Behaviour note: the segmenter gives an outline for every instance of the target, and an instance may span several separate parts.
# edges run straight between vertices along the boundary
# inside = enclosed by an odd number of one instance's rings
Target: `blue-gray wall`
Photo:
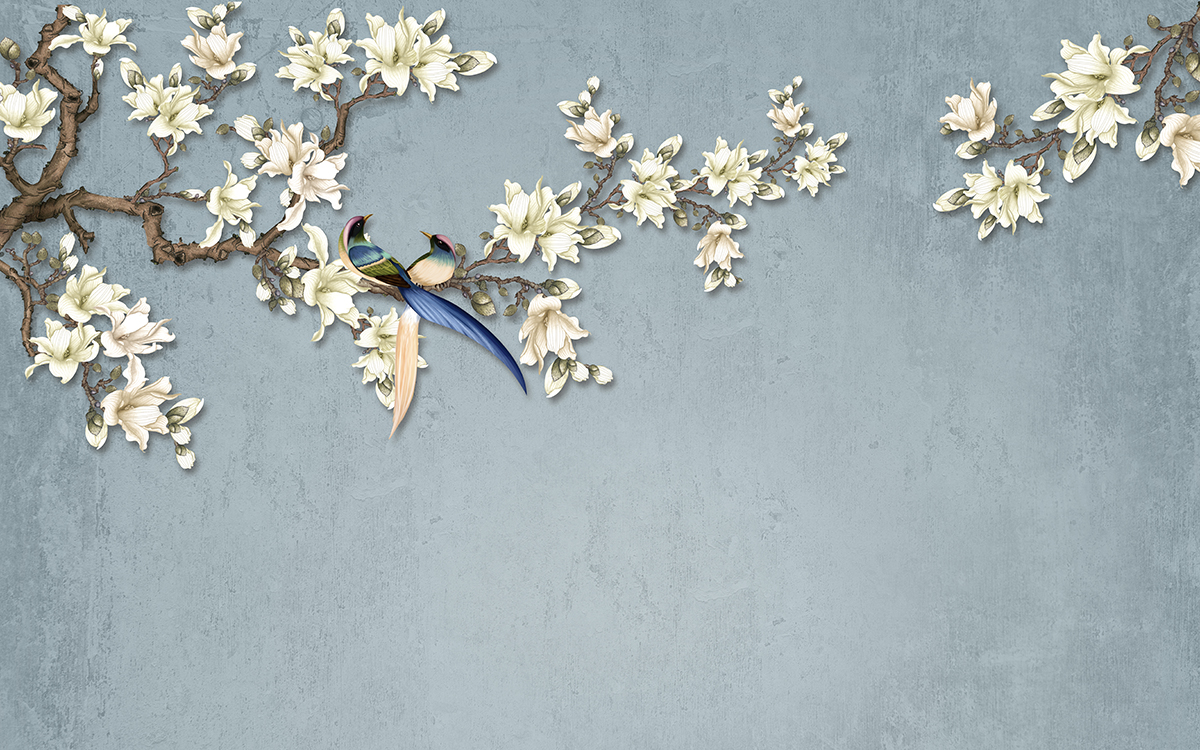
[[[758,148],[772,145],[765,93],[799,74],[818,134],[850,132],[839,158],[849,172],[815,200],[797,193],[747,212],[741,289],[702,294],[693,232],[620,223],[626,239],[564,270],[586,289],[568,308],[590,332],[579,357],[614,369],[614,384],[575,386],[548,402],[535,375],[528,398],[469,341],[430,328],[414,405],[396,439],[385,440],[389,417],[350,365],[360,352],[339,329],[314,346],[312,309],[286,319],[255,300],[248,261],[153,268],[138,225],[124,217],[80,216],[99,237],[88,260],[148,301],[179,338],[145,365],[207,404],[193,424],[197,469],[181,472],[160,435],[143,456],[115,430],[99,454],[83,441],[81,393],[41,372],[26,383],[16,291],[0,285],[0,459],[0,746],[7,748],[910,748],[1193,748],[1200,744],[1200,530],[1196,508],[1200,338],[1195,185],[1180,191],[1167,153],[1139,164],[1131,125],[1074,187],[1050,177],[1044,224],[978,242],[969,215],[936,215],[930,204],[971,168],[937,132],[945,96],[989,79],[1002,109],[1023,118],[1051,95],[1043,73],[1061,70],[1059,39],[1151,40],[1143,18],[1186,19],[1195,4],[1016,0],[985,9],[915,2],[628,2],[620,5],[471,0],[446,6],[455,48],[492,50],[500,65],[430,103],[418,92],[361,109],[349,131],[348,210],[308,213],[332,234],[350,213],[375,212],[373,236],[420,240],[419,228],[466,240],[491,227],[505,178],[560,187],[585,176],[556,105],[598,74],[602,109],[618,111],[643,147],[683,134],[682,167],[698,166],[718,135]],[[224,102],[210,124],[247,112],[320,127],[324,112],[274,76],[290,24],[316,29],[327,6],[250,0],[233,16],[261,76]],[[126,123],[116,51],[102,85],[107,99],[66,182],[130,192],[157,169],[139,124]],[[121,3],[109,13],[138,19],[129,32],[148,74],[183,58],[184,3]],[[245,149],[243,140],[193,137],[175,187],[209,188]],[[35,2],[6,11],[0,30],[27,45],[52,10]],[[173,212],[167,233],[200,238],[207,214]],[[394,18],[397,7],[350,2],[351,36],[365,36],[364,11]],[[517,320],[490,323],[515,351]],[[281,185],[268,180],[259,202],[271,207]],[[1145,118],[1146,92],[1130,99],[1135,115]],[[419,19],[439,6],[408,6]]]

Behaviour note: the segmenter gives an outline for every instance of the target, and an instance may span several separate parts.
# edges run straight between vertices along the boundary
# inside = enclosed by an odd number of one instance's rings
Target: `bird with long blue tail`
[[[443,283],[452,278],[456,263],[452,243],[444,234],[432,235],[422,232],[430,241],[430,251],[406,268],[388,253],[372,243],[364,231],[369,215],[352,217],[345,226],[339,240],[339,254],[344,266],[365,279],[389,285],[398,289],[407,306],[399,320],[395,346],[393,424],[390,439],[408,411],[414,393],[417,365],[418,323],[423,319],[454,330],[476,341],[504,363],[516,378],[524,392],[528,391],[518,363],[499,340],[468,313],[452,303],[423,288]]]

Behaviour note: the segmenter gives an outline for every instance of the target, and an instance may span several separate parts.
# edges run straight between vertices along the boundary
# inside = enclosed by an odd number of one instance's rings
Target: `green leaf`
[[[222,123],[216,129],[217,134],[224,135],[228,133],[230,129],[228,124]]]
[[[518,310],[518,305],[514,304],[508,305],[503,312],[503,316],[512,316]]]
[[[1014,115],[1010,114],[1005,117],[1003,122],[1004,126],[1011,126],[1015,120]]]
[[[1150,29],[1159,29],[1161,25],[1160,19],[1153,15],[1148,15],[1147,19],[1147,23]]]

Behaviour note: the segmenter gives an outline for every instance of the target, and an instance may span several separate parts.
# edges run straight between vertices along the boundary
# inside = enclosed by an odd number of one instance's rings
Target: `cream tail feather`
[[[418,354],[418,326],[420,318],[412,307],[407,307],[399,320],[395,344],[395,361],[393,377],[394,389],[394,411],[392,431],[389,435],[389,440],[405,416],[414,395]]]

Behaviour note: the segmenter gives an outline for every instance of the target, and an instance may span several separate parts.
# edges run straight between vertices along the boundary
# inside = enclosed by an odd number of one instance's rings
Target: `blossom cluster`
[[[288,28],[294,44],[282,55],[290,62],[278,70],[277,77],[293,80],[293,90],[308,88],[315,96],[329,101],[334,97],[324,88],[343,79],[339,66],[354,61],[349,52],[352,45],[362,49],[366,56],[365,68],[356,68],[361,93],[365,93],[374,81],[381,81],[398,96],[405,92],[411,77],[433,102],[438,88],[459,91],[456,75],[473,76],[484,72],[496,63],[495,56],[486,51],[454,52],[448,35],[442,35],[435,41],[430,38],[439,31],[445,19],[445,10],[438,10],[421,23],[400,10],[397,23],[389,24],[382,16],[365,14],[370,36],[355,41],[341,36],[346,29],[345,17],[340,9],[334,9],[327,17],[324,30],[305,33],[295,27]]]
[[[43,365],[64,384],[70,382],[83,366],[82,384],[93,402],[85,421],[85,438],[97,449],[106,443],[109,427],[121,426],[128,441],[136,443],[144,452],[150,432],[172,436],[177,462],[185,469],[193,467],[196,455],[188,446],[192,434],[184,425],[203,408],[203,399],[190,398],[179,401],[164,414],[159,409],[167,401],[175,399],[168,376],[149,383],[141,358],[161,349],[163,344],[176,338],[165,326],[168,320],[151,321],[149,305],[143,297],[131,306],[122,300],[131,294],[128,288],[103,280],[107,270],[85,264],[79,273],[67,277],[63,294],[47,296],[48,306],[59,314],[59,319],[48,317],[43,321],[46,336],[31,337],[37,350],[33,362],[24,372],[27,378]],[[61,238],[56,265],[66,271],[74,270],[79,260],[73,253],[75,237],[69,233]],[[89,369],[100,372],[104,369],[94,361],[102,350],[104,356],[127,361],[111,370],[110,377],[90,387],[87,378]],[[99,330],[90,323],[107,318],[109,330]],[[126,387],[118,389],[111,382],[124,375]],[[93,393],[102,389],[108,394],[96,402]]]
[[[1150,159],[1162,145],[1173,149],[1172,168],[1178,173],[1183,187],[1200,166],[1200,115],[1189,116],[1184,105],[1197,101],[1200,90],[1174,95],[1164,92],[1168,83],[1175,88],[1182,87],[1182,78],[1172,72],[1172,65],[1181,65],[1193,79],[1200,81],[1200,57],[1193,34],[1200,17],[1200,13],[1183,24],[1163,25],[1152,15],[1147,24],[1165,35],[1153,49],[1133,43],[1133,36],[1127,37],[1123,47],[1108,47],[1097,32],[1086,48],[1063,38],[1060,53],[1067,70],[1046,74],[1054,97],[1035,109],[1030,119],[1040,123],[1060,118],[1052,131],[1034,128],[1030,137],[1018,128],[1008,140],[1014,116],[1008,115],[1000,128],[996,122],[997,102],[991,98],[991,83],[970,84],[970,95],[946,97],[951,111],[940,118],[943,134],[964,131],[969,139],[955,149],[958,157],[971,160],[996,148],[1010,149],[1022,144],[1045,143],[1039,150],[1009,161],[1002,174],[985,161],[981,173],[965,173],[966,187],[949,190],[933,204],[937,211],[948,212],[969,205],[975,218],[983,217],[977,236],[983,240],[998,223],[1015,231],[1017,218],[1023,217],[1035,224],[1043,220],[1037,204],[1049,197],[1039,186],[1041,176],[1049,175],[1041,155],[1056,146],[1065,182],[1072,183],[1092,166],[1100,143],[1116,148],[1120,126],[1136,123],[1124,98],[1139,91],[1156,55],[1163,51],[1168,58],[1161,83],[1154,90],[1153,115],[1145,121],[1134,146],[1140,161]],[[1036,157],[1036,169],[1030,170],[1027,163]],[[1174,113],[1162,114],[1166,107],[1174,107]]]

